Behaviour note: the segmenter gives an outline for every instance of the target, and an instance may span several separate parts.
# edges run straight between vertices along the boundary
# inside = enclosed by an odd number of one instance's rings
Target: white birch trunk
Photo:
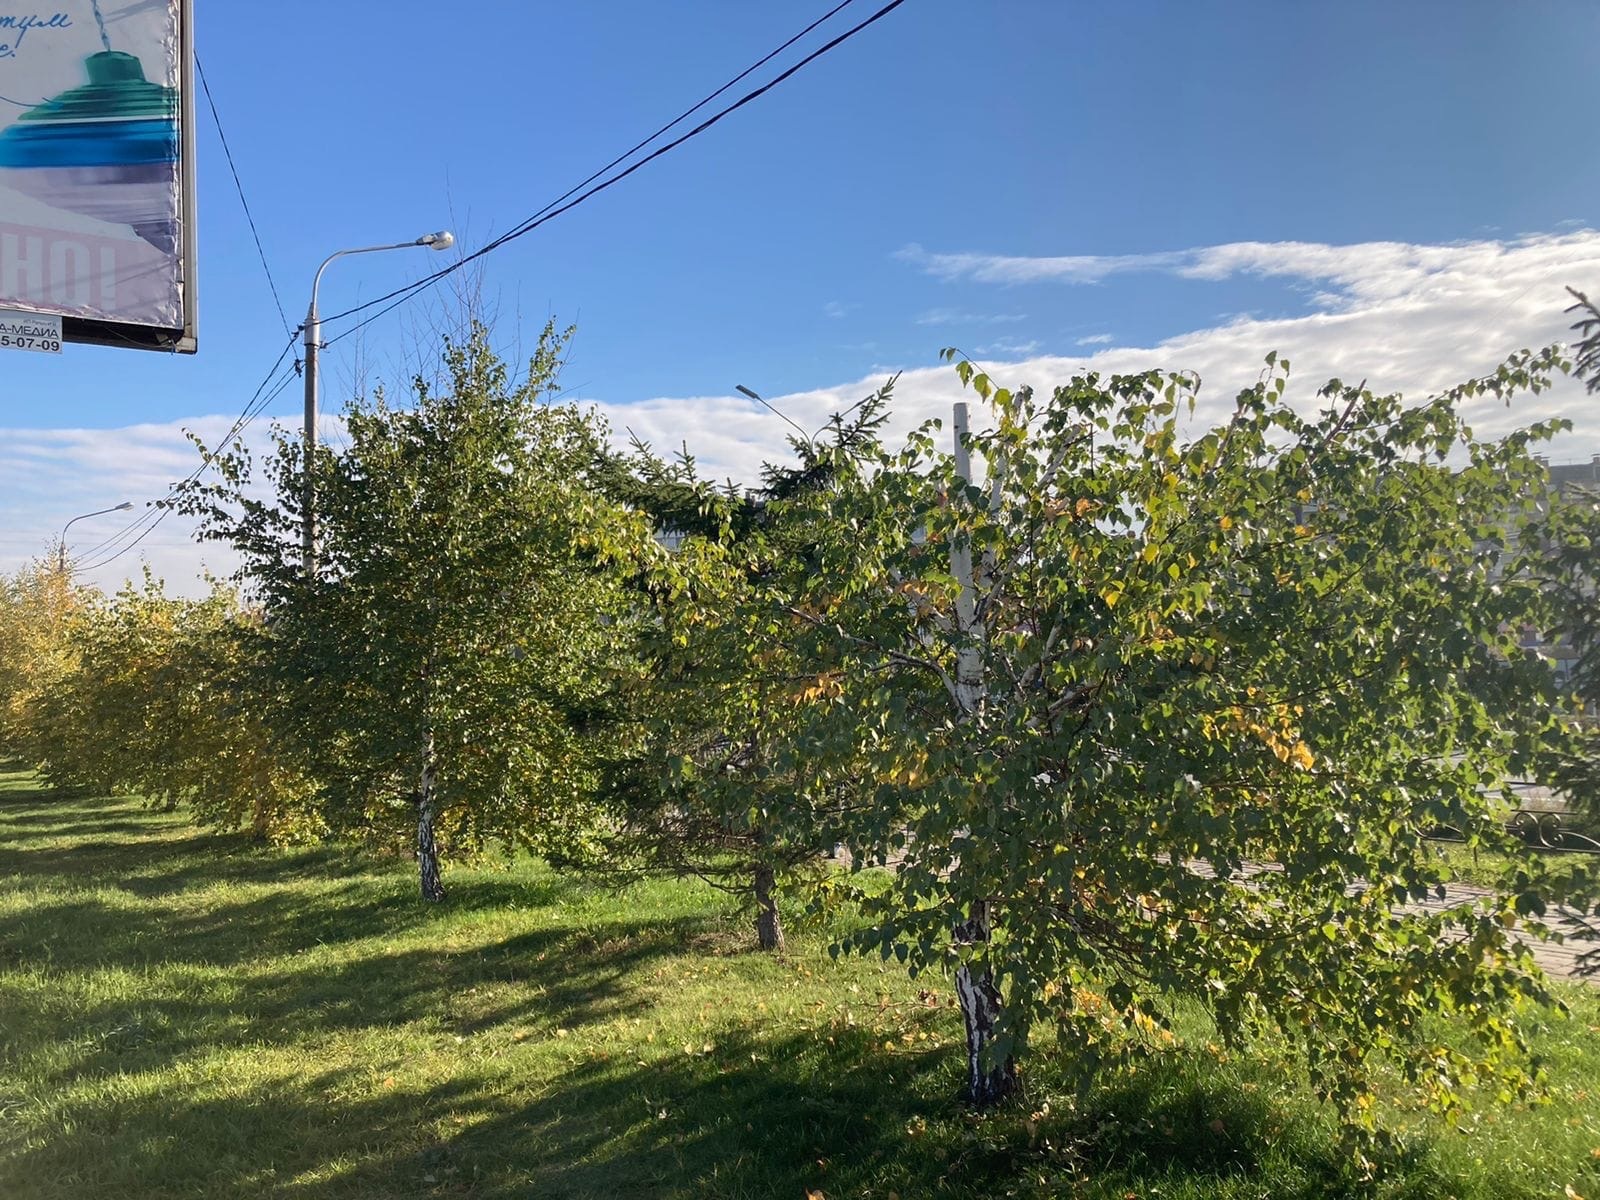
[[[427,902],[441,902],[444,898],[434,827],[436,818],[436,769],[432,729],[426,735],[422,768],[419,781],[417,807],[417,855],[419,864],[421,897]]]
[[[1015,1064],[1009,1055],[997,1063],[990,1049],[1002,1011],[1002,996],[987,965],[975,969],[964,963],[956,973],[956,989],[966,1031],[969,1103],[985,1108],[1005,1099],[1016,1087]],[[956,607],[957,658],[954,688],[962,722],[978,718],[986,697],[983,655],[985,631],[979,617],[970,543],[957,536],[950,547],[951,573],[959,583]],[[988,901],[974,901],[966,920],[954,923],[951,936],[958,945],[986,945],[990,939],[991,915]],[[972,482],[971,455],[964,441],[968,431],[968,409],[965,401],[954,405],[955,462],[958,475],[965,485]],[[1000,464],[990,463],[992,511],[1000,504]],[[994,579],[992,556],[985,554],[985,579]]]

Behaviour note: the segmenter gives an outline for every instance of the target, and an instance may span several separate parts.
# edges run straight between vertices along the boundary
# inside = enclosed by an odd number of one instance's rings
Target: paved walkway
[[[1566,939],[1559,944],[1551,941],[1524,940],[1534,959],[1545,972],[1553,978],[1600,984],[1596,971],[1600,964],[1600,942],[1584,936],[1588,929],[1577,911],[1558,907],[1545,916],[1546,923],[1564,934]],[[1492,890],[1458,883],[1447,885],[1446,896],[1443,900],[1433,899],[1408,903],[1405,911],[1439,912],[1451,907],[1470,903],[1492,894]],[[1589,957],[1587,972],[1580,972],[1580,958]]]
[[[1574,910],[1558,906],[1544,917],[1545,923],[1564,934],[1562,943],[1532,939],[1517,939],[1529,949],[1536,963],[1552,978],[1600,984],[1600,941],[1594,940],[1591,930],[1600,929],[1600,922],[1586,925],[1581,915]],[[1408,902],[1400,907],[1403,912],[1437,914],[1452,908],[1468,905],[1495,894],[1492,889],[1461,883],[1446,884],[1445,897]],[[1202,875],[1210,875],[1209,863],[1191,861],[1184,865]],[[1246,875],[1278,870],[1277,866],[1252,864],[1246,868]],[[1588,963],[1579,962],[1587,956]]]
[[[1518,939],[1529,948],[1536,963],[1553,979],[1583,982],[1600,987],[1600,941],[1593,937],[1591,931],[1600,930],[1600,918],[1588,925],[1576,911],[1558,907],[1545,917],[1546,923],[1564,934],[1566,939],[1560,943],[1530,939]],[[1460,883],[1447,884],[1445,897],[1409,902],[1401,907],[1403,912],[1436,913],[1455,907],[1469,904],[1494,894],[1491,889]],[[1210,864],[1192,859],[1186,864],[1190,870],[1203,875],[1210,875]],[[1271,865],[1253,864],[1246,867],[1246,875],[1282,869]],[[847,868],[851,861],[848,850],[839,846],[834,862]]]

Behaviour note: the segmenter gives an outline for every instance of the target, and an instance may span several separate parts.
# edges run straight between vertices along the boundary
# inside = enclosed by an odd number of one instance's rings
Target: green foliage
[[[1569,287],[1568,291],[1574,298],[1575,303],[1567,308],[1568,313],[1578,313],[1578,319],[1571,328],[1578,338],[1573,347],[1573,376],[1586,380],[1589,393],[1600,391],[1600,311],[1585,294]]]
[[[36,726],[40,705],[77,667],[70,631],[79,614],[92,602],[95,594],[74,584],[69,575],[42,559],[24,567],[14,575],[0,579],[0,752],[37,764],[43,759]]]
[[[796,497],[787,516],[816,532],[816,556],[778,580],[742,626],[753,654],[774,653],[815,679],[767,722],[774,768],[797,781],[795,824],[804,829],[822,797],[850,796],[845,835],[858,860],[898,860],[889,889],[861,896],[872,925],[847,943],[926,971],[961,963],[992,972],[1006,999],[995,1059],[1023,1050],[1039,1026],[1055,1027],[1087,1073],[1168,1046],[1172,997],[1201,997],[1231,1039],[1274,1028],[1298,1047],[1316,1089],[1356,1125],[1370,1124],[1374,1064],[1392,1059],[1427,1102],[1450,1111],[1465,1083],[1490,1080],[1510,1098],[1526,1087],[1524,1006],[1551,998],[1516,934],[1540,936],[1535,878],[1558,899],[1563,888],[1524,858],[1521,891],[1437,915],[1398,915],[1396,904],[1433,893],[1449,876],[1422,838],[1440,823],[1492,840],[1511,803],[1506,780],[1528,774],[1564,727],[1547,663],[1517,647],[1516,631],[1543,611],[1545,594],[1521,564],[1545,487],[1529,448],[1559,427],[1544,423],[1494,442],[1475,439],[1459,413],[1466,399],[1542,390],[1558,356],[1520,354],[1495,373],[1416,406],[1333,381],[1321,414],[1305,420],[1285,401],[1289,364],[1273,359],[1224,426],[1182,436],[1196,381],[1179,375],[1081,376],[1040,402],[1029,389],[998,390],[962,362],[957,372],[991,401],[995,428],[966,439],[989,481],[970,485],[927,426],[820,495]],[[1430,1044],[1427,1020],[1450,1013],[1474,1034],[1463,1047]],[[953,941],[951,926],[988,907],[990,939]],[[972,561],[973,588],[960,587],[962,557]]]
[[[391,405],[381,392],[346,409],[343,448],[321,450],[311,466],[318,530],[317,571],[309,581],[302,570],[299,533],[305,467],[298,442],[281,437],[265,467],[270,499],[252,490],[250,459],[241,453],[224,459],[222,485],[191,494],[186,504],[205,515],[207,536],[229,540],[245,558],[244,574],[262,605],[265,646],[257,661],[271,674],[275,727],[316,779],[327,824],[392,840],[417,823],[436,826],[449,848],[468,853],[502,842],[559,851],[586,835],[599,756],[616,736],[610,697],[633,613],[603,560],[632,552],[647,536],[641,521],[596,498],[585,473],[605,432],[593,415],[551,401],[563,338],[547,327],[524,378],[514,383],[479,326],[466,342],[447,346],[443,390],[416,379],[409,404]]]
[[[1559,764],[1559,778],[1573,800],[1593,816],[1600,816],[1600,731],[1594,718],[1600,713],[1600,489],[1576,487],[1552,497],[1549,515],[1543,530],[1548,550],[1540,572],[1553,604],[1546,628],[1572,656],[1569,686],[1587,733],[1585,742]]]
[[[688,454],[668,463],[637,441],[628,455],[608,454],[602,468],[608,491],[681,539],[673,554],[653,551],[640,563],[632,581],[647,618],[637,624],[639,670],[623,693],[637,736],[607,772],[607,795],[613,821],[587,868],[614,874],[666,871],[697,876],[772,909],[758,871],[795,871],[816,862],[833,841],[834,798],[809,806],[810,820],[796,821],[797,788],[792,772],[775,766],[766,748],[775,714],[791,706],[794,695],[815,682],[797,671],[782,649],[744,637],[746,620],[769,611],[768,585],[810,558],[817,534],[784,500],[828,495],[839,463],[851,464],[882,423],[892,382],[831,419],[815,439],[790,438],[796,462],[765,467],[760,490],[719,489],[699,477]],[[786,822],[773,820],[775,808],[787,812]]]
[[[1559,786],[1576,812],[1579,829],[1592,837],[1600,826],[1600,488],[1576,485],[1553,494],[1535,570],[1550,600],[1550,608],[1540,628],[1570,657],[1570,674],[1565,683],[1575,719],[1576,735],[1548,748],[1548,776]],[[1559,874],[1562,887],[1575,893],[1600,891],[1600,860],[1588,856],[1565,866]],[[1600,942],[1600,907],[1598,903],[1584,913],[1589,941]],[[1600,348],[1600,319],[1592,320],[1586,360],[1591,367]],[[1589,971],[1600,971],[1600,946],[1591,946],[1583,959]]]
[[[34,759],[54,784],[140,795],[170,807],[186,801],[201,821],[225,828],[247,828],[259,837],[291,841],[316,835],[319,825],[308,809],[311,785],[273,738],[266,717],[272,703],[259,686],[265,676],[252,657],[260,648],[256,616],[241,607],[233,590],[219,583],[200,601],[169,597],[147,570],[141,587],[128,583],[116,596],[84,605],[71,623],[67,638],[74,669],[35,703]]]

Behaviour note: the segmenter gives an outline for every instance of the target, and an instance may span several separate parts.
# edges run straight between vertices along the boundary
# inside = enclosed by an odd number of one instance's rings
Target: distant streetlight
[[[76,516],[70,519],[63,528],[58,545],[58,570],[64,575],[66,570],[66,535],[71,526],[78,521],[91,517],[119,511],[126,511],[133,508],[132,502],[125,501],[112,507]]]
[[[335,259],[352,255],[416,247],[425,247],[440,251],[448,249],[454,244],[454,235],[448,231],[439,231],[421,236],[409,242],[342,250],[329,255],[319,267],[314,278],[309,308],[303,328],[305,397],[304,404],[304,434],[305,468],[303,502],[303,565],[306,578],[310,580],[315,568],[315,542],[314,487],[312,481],[311,466],[317,442],[317,355],[320,348],[320,319],[316,302],[322,274]]]

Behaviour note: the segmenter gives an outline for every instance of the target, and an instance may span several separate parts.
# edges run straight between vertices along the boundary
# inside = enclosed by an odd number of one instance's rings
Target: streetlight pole
[[[447,230],[424,235],[409,242],[342,250],[329,255],[321,264],[315,274],[307,316],[303,327],[304,381],[304,399],[302,527],[302,559],[305,578],[309,581],[315,573],[316,525],[314,507],[315,495],[312,469],[317,442],[318,400],[317,386],[318,352],[320,348],[320,321],[317,302],[318,291],[323,273],[334,260],[346,256],[421,246],[443,251],[454,244],[453,234]]]
[[[58,545],[58,571],[64,575],[66,571],[66,535],[71,526],[78,521],[91,517],[114,512],[131,510],[133,506],[132,502],[124,501],[118,505],[73,517],[63,527]]]

